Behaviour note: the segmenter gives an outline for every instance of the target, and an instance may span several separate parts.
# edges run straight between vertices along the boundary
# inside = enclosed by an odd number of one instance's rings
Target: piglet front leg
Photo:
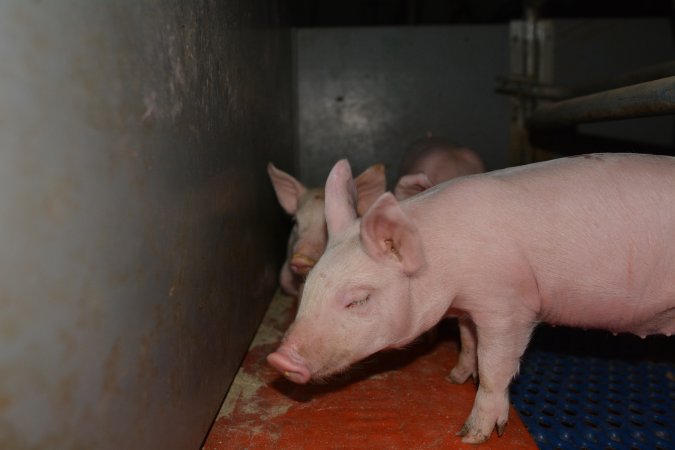
[[[457,364],[451,371],[448,378],[452,383],[461,384],[466,382],[469,377],[472,377],[474,383],[478,383],[477,346],[476,331],[472,319],[467,315],[459,317],[458,322],[460,336],[461,348]]]
[[[486,441],[490,436],[495,425],[501,437],[508,420],[509,406],[508,385],[518,369],[520,359],[529,341],[534,322],[526,319],[519,319],[499,317],[491,314],[474,317],[478,342],[477,353],[480,383],[471,413],[458,435],[463,437],[462,442],[469,443],[480,443]]]

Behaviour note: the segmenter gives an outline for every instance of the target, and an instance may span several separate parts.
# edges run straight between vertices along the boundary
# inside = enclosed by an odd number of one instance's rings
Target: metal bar
[[[526,123],[528,129],[546,129],[568,127],[581,123],[662,115],[675,113],[675,76],[665,78],[566,100],[543,106],[534,111]]]
[[[614,77],[602,80],[598,80],[565,88],[565,94],[570,97],[574,97],[636,84],[669,77],[675,76],[675,60],[672,60],[649,66]]]
[[[500,94],[515,95],[522,95],[550,100],[561,100],[621,87],[668,77],[675,76],[675,61],[669,61],[650,66],[631,72],[607,79],[593,81],[588,83],[568,86],[547,84],[539,82],[533,82],[530,78],[513,76],[505,77],[497,77],[495,91]]]
[[[508,77],[497,77],[495,88],[496,93],[516,96],[521,95],[527,97],[534,97],[539,99],[554,100],[560,100],[569,97],[567,89],[563,87],[549,84],[535,83],[524,77],[519,77],[512,76]]]

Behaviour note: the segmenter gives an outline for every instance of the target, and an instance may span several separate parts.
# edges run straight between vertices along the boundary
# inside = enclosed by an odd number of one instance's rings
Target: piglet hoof
[[[461,384],[465,383],[470,376],[473,380],[474,384],[477,384],[477,374],[470,370],[466,370],[457,366],[452,369],[450,373],[446,378],[453,383],[457,384]]]
[[[457,434],[458,436],[462,436],[462,442],[470,444],[479,444],[485,442],[490,436],[478,433],[477,430],[472,430],[472,427],[467,424],[465,424],[462,428]]]
[[[456,436],[460,436],[462,437],[467,435],[469,431],[470,427],[465,423],[458,433],[456,433]]]
[[[484,442],[488,440],[491,434],[491,429],[487,434],[483,432],[477,427],[473,426],[471,420],[468,420],[457,434],[457,436],[463,437],[462,442],[470,444],[479,444]],[[501,437],[506,429],[507,422],[502,423],[496,423],[496,428],[498,436]]]
[[[503,434],[505,430],[506,426],[508,422],[505,422],[501,424],[497,423],[496,428],[498,436],[501,437]]]

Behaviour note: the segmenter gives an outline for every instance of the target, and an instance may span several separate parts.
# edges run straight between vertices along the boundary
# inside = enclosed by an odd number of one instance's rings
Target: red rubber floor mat
[[[295,301],[278,293],[273,300],[215,422],[204,444],[204,450],[241,449],[480,449],[537,449],[536,445],[513,408],[510,412],[509,423],[503,436],[499,438],[494,432],[488,441],[480,446],[465,444],[455,434],[462,426],[472,407],[476,389],[471,381],[459,386],[445,379],[456,362],[458,345],[456,323],[447,321],[442,323],[434,339],[427,338],[407,349],[380,353],[357,365],[346,373],[322,385],[295,385],[282,377],[266,363],[265,356],[275,349],[295,314]]]

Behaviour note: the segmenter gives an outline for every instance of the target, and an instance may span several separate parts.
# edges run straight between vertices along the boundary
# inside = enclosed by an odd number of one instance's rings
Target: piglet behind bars
[[[496,426],[499,435],[504,431],[509,410],[508,384],[518,370],[519,362],[537,322],[633,333],[640,336],[675,333],[675,157],[627,154],[594,154],[539,163],[451,180],[400,203],[389,192],[380,196],[360,220],[355,211],[356,197],[349,164],[344,159],[335,165],[326,184],[326,214],[329,236],[327,251],[310,273],[297,316],[277,351],[268,356],[268,362],[294,382],[303,383],[329,376],[378,351],[404,346],[446,316],[459,316],[462,351],[450,379],[461,383],[478,371],[480,382],[472,410],[459,434],[464,442],[477,443],[487,440]]]

